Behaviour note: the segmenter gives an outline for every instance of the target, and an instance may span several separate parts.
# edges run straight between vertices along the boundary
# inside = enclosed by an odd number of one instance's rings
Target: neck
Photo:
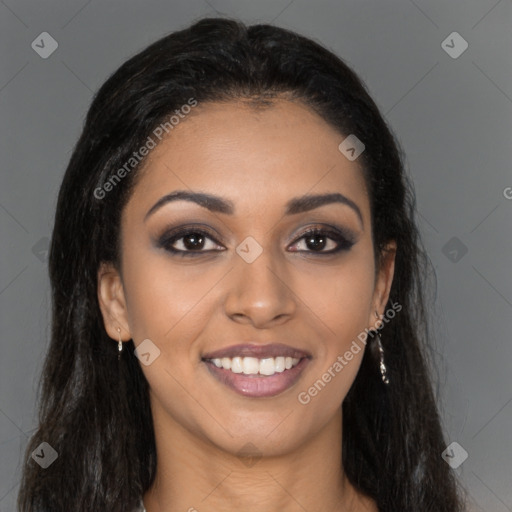
[[[252,458],[241,458],[193,434],[154,406],[153,411],[157,452],[157,470],[153,484],[143,498],[147,512],[201,511],[205,510],[229,512],[242,510],[249,512],[265,510],[269,512],[286,512],[301,509],[314,511],[360,510],[353,507],[359,498],[344,474],[341,462],[342,408],[323,429],[291,452],[277,456],[256,455]],[[361,510],[373,510],[365,507]]]

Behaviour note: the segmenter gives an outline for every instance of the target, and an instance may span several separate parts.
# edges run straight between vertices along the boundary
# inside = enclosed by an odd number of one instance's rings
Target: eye
[[[354,237],[349,233],[343,234],[335,230],[320,228],[312,228],[303,233],[294,246],[301,245],[306,249],[296,249],[291,252],[309,252],[321,254],[332,254],[349,250],[354,244]],[[305,240],[302,244],[299,241]]]
[[[221,247],[210,232],[203,229],[190,227],[180,228],[180,229],[165,233],[159,238],[157,243],[158,247],[162,248],[174,254],[181,256],[194,256],[200,254],[217,250]]]
[[[189,226],[166,232],[158,239],[157,246],[175,255],[182,257],[192,257],[211,252],[219,252],[226,249],[218,243],[215,237],[210,231],[203,228]],[[315,227],[304,232],[292,247],[291,252],[297,252],[316,253],[319,255],[328,255],[349,250],[355,243],[353,235],[348,232],[344,233],[338,230],[321,228]]]

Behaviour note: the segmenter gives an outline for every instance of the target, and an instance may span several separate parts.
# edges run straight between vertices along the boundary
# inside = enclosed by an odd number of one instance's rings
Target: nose
[[[253,263],[248,263],[241,259],[237,261],[235,267],[229,274],[230,281],[225,302],[225,314],[234,321],[245,324],[251,324],[257,328],[264,328],[281,324],[292,318],[295,313],[297,306],[290,275],[282,266],[277,265],[270,252],[265,250]]]

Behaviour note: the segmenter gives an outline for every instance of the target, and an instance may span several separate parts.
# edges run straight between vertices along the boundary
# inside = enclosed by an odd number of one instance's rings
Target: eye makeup
[[[222,252],[227,250],[218,239],[218,235],[212,229],[200,224],[189,224],[166,230],[156,238],[155,245],[160,248],[165,250],[175,257],[195,257],[216,252]],[[296,246],[304,239],[307,249],[293,249],[289,252],[306,253],[316,256],[331,255],[347,251],[356,243],[356,236],[350,229],[323,225],[314,225],[304,230],[296,237],[290,246]],[[315,250],[315,245],[320,250]],[[326,246],[332,246],[326,250]]]

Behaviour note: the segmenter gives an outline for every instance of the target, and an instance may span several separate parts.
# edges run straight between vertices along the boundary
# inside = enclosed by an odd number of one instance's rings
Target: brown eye
[[[159,238],[157,245],[171,253],[183,256],[193,256],[218,250],[220,246],[211,233],[204,230],[196,228],[185,228],[166,233]]]
[[[296,249],[291,252],[309,252],[321,254],[331,254],[350,249],[354,244],[353,237],[350,235],[344,235],[332,230],[315,228],[305,232],[302,235],[294,245],[298,245],[301,240],[304,240],[305,249]]]
[[[192,250],[203,249],[205,242],[205,238],[203,234],[199,233],[190,233],[180,238],[183,240],[183,246],[188,250]]]
[[[302,237],[305,241],[307,248],[314,251],[321,250],[325,249],[328,244],[328,240],[332,241],[329,237],[324,234],[315,233]]]

